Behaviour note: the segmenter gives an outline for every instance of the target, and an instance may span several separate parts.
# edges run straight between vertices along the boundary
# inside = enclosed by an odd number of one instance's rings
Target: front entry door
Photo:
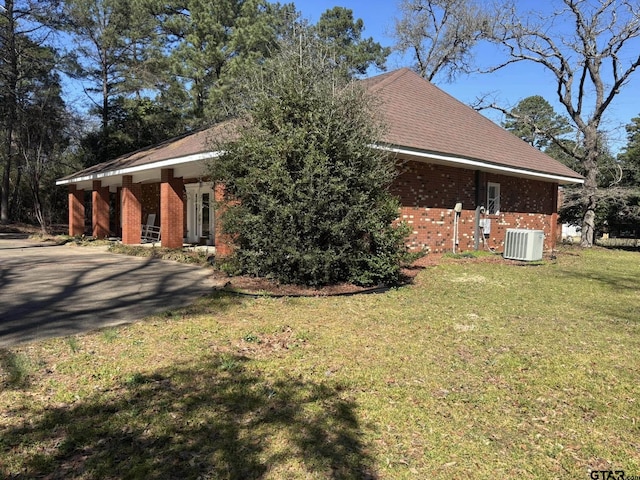
[[[187,242],[197,244],[214,245],[214,208],[213,210],[214,198],[213,191],[210,184],[206,183],[185,184],[187,195]]]

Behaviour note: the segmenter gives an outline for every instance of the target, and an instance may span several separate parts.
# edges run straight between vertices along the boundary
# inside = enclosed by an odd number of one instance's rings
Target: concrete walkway
[[[46,243],[35,243],[26,239],[23,235],[0,233],[0,348],[55,336],[64,336],[135,321],[149,315],[189,304],[201,296],[211,292],[213,284],[208,269],[166,261],[107,253],[105,247],[56,246]]]

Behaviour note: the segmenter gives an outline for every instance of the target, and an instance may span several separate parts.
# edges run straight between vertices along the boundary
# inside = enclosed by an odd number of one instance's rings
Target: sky
[[[486,96],[502,107],[509,109],[515,106],[520,100],[533,95],[541,95],[553,106],[557,113],[565,114],[564,108],[557,100],[553,75],[529,61],[509,66],[502,70],[491,74],[476,74],[458,77],[451,83],[438,82],[437,86],[464,103],[472,104],[479,98]],[[339,6],[351,9],[355,18],[362,18],[365,27],[363,38],[371,37],[384,46],[392,46],[394,42],[392,34],[394,19],[398,14],[398,0],[292,0],[304,18],[316,23],[323,12],[335,6]],[[638,70],[609,107],[602,126],[609,132],[610,146],[615,154],[626,144],[626,134],[624,126],[631,122],[631,118],[640,116],[640,70]],[[485,65],[494,64],[501,58],[494,48],[487,46],[476,50],[478,63]],[[396,53],[389,57],[387,64],[387,70],[410,66],[412,60]],[[518,0],[518,8],[535,8],[543,3],[536,0]],[[484,114],[500,124],[502,116],[496,112],[484,110]],[[636,49],[632,53],[637,54],[640,44],[638,40]]]

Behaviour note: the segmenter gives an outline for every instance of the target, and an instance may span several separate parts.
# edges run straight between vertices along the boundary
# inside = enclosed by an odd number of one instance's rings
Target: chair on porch
[[[148,214],[146,224],[142,224],[142,228],[141,243],[156,243],[160,241],[160,227],[155,225],[156,214]]]

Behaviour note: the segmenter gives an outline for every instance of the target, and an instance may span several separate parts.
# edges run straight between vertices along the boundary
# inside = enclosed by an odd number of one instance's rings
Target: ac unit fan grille
[[[503,257],[506,259],[510,259],[526,261],[537,261],[542,259],[543,254],[544,240],[545,236],[543,230],[511,229],[506,230],[505,245]]]

